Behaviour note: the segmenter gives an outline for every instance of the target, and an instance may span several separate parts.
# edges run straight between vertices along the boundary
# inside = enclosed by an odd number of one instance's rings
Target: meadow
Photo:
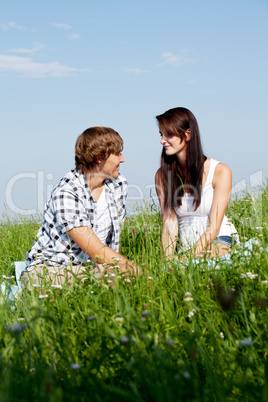
[[[24,290],[18,294],[14,305],[2,299],[0,307],[0,401],[222,401],[268,401],[268,335],[267,305],[268,277],[268,187],[255,194],[245,193],[242,198],[233,200],[228,209],[228,214],[232,219],[240,235],[241,243],[253,238],[257,240],[252,250],[247,250],[242,244],[236,246],[231,258],[231,266],[219,259],[212,269],[206,256],[197,263],[189,258],[188,264],[172,261],[167,263],[161,255],[160,235],[161,231],[161,219],[157,207],[150,202],[126,219],[121,234],[121,253],[142,266],[144,271],[141,278],[107,277],[101,282],[93,278],[89,267],[87,280],[82,284],[78,278],[72,287],[67,283],[60,288],[47,285],[42,293],[38,288],[32,291]],[[0,227],[1,242],[0,249],[0,273],[2,280],[14,284],[14,261],[24,260],[26,251],[30,248],[40,224],[37,220],[22,219],[15,223],[4,217]]]

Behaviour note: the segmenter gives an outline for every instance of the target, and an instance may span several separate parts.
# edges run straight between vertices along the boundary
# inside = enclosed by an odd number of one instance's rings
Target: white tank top
[[[205,185],[202,189],[201,198],[201,203],[195,212],[195,204],[193,204],[193,196],[189,193],[184,193],[181,206],[175,209],[177,215],[180,235],[181,247],[186,250],[192,247],[205,231],[208,225],[210,212],[212,205],[214,190],[212,186],[212,182],[216,166],[219,162],[213,159],[210,159],[210,165],[208,174]],[[224,216],[218,236],[226,236],[237,235],[236,229],[228,218]]]
[[[105,189],[103,188],[102,192],[99,198],[96,202],[97,207],[96,208],[96,227],[94,231],[95,233],[101,241],[102,243],[106,245],[106,240],[110,230],[111,230],[112,226],[112,224],[108,206],[105,195]]]

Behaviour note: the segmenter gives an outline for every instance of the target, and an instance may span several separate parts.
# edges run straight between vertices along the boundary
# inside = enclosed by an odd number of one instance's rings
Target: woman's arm
[[[156,172],[155,179],[155,185],[156,191],[159,201],[162,220],[162,232],[161,236],[163,253],[167,256],[172,256],[175,252],[178,235],[178,227],[177,216],[173,208],[171,209],[166,209],[164,206],[164,197],[163,188],[160,175],[160,169]]]
[[[136,275],[140,273],[140,267],[136,266],[133,262],[131,262],[120,254],[115,251],[102,243],[100,240],[90,227],[84,227],[76,227],[68,231],[67,233],[74,242],[95,262],[99,264],[108,264],[112,266],[115,265],[119,266],[120,272],[125,273],[129,273],[133,275]]]
[[[212,183],[214,190],[213,200],[210,214],[209,219],[209,223],[207,229],[195,244],[191,251],[193,255],[197,256],[201,254],[204,250],[207,250],[218,235],[226,210],[230,201],[232,184],[232,174],[230,168],[224,164],[221,163],[216,166]]]

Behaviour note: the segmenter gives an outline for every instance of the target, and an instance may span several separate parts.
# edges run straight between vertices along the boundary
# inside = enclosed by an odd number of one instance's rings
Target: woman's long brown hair
[[[182,107],[178,107],[169,110],[160,115],[156,116],[159,125],[159,129],[162,134],[170,136],[176,135],[181,138],[186,138],[185,132],[190,128],[191,137],[187,144],[186,169],[185,174],[183,174],[176,155],[167,156],[163,147],[161,158],[161,166],[160,173],[161,183],[164,195],[164,207],[168,209],[172,208],[176,208],[180,206],[185,191],[190,192],[194,198],[195,209],[197,209],[201,202],[202,182],[205,157],[203,153],[197,120],[191,111]]]

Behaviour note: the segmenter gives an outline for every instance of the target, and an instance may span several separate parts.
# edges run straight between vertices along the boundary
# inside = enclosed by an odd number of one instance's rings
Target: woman
[[[34,282],[39,282],[39,277],[42,273],[55,284],[63,283],[66,279],[72,281],[75,274],[83,275],[88,268],[84,263],[91,260],[94,264],[93,270],[96,277],[103,275],[105,265],[111,266],[117,265],[120,272],[135,274],[140,269],[119,254],[119,241],[120,227],[125,217],[126,211],[127,181],[119,172],[120,164],[125,161],[122,155],[123,141],[119,134],[111,128],[103,127],[93,127],[86,130],[78,137],[75,147],[75,169],[66,174],[53,191],[45,207],[42,225],[37,234],[37,239],[30,250],[26,254],[26,259],[28,263],[27,272],[23,277]]]
[[[222,256],[230,252],[237,236],[235,228],[225,215],[226,210],[230,200],[232,183],[232,174],[228,166],[213,159],[204,156],[202,149],[198,125],[195,116],[186,108],[178,107],[167,111],[163,114],[155,117],[158,122],[162,145],[161,166],[156,173],[155,178],[156,190],[160,204],[162,219],[162,244],[165,255],[170,258],[174,255],[179,234],[182,251],[190,251],[194,257],[198,257],[207,252],[212,256]]]

